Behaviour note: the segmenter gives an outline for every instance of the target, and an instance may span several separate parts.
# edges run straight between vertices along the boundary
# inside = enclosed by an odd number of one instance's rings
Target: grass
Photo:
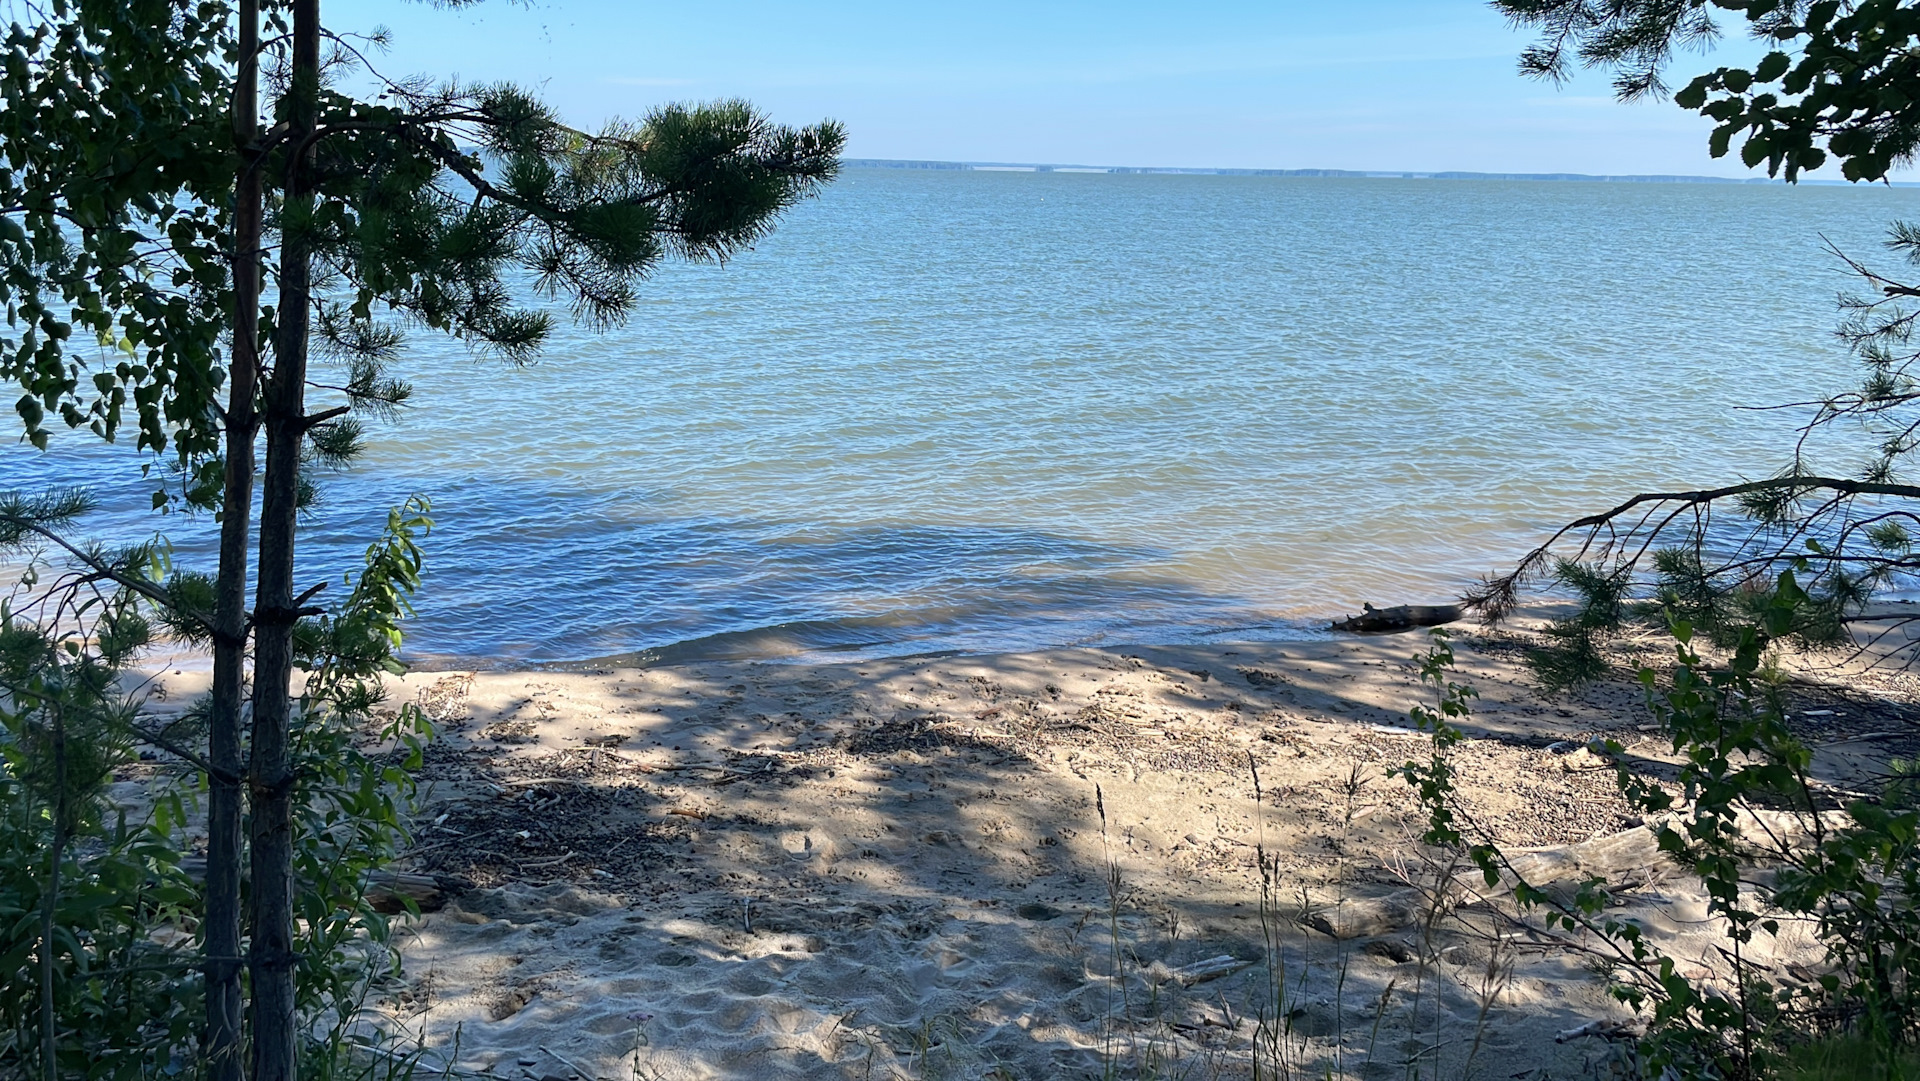
[[[1102,1081],[1207,1081],[1229,1077],[1266,1081],[1326,1081],[1387,1076],[1408,1081],[1471,1076],[1495,1007],[1511,976],[1511,952],[1496,934],[1487,937],[1487,958],[1471,977],[1442,970],[1442,934],[1472,928],[1455,913],[1450,884],[1456,867],[1432,862],[1407,880],[1428,880],[1422,891],[1427,903],[1418,924],[1417,969],[1410,994],[1392,979],[1358,1011],[1346,1002],[1354,943],[1335,938],[1320,955],[1303,924],[1314,909],[1303,887],[1296,901],[1279,854],[1267,843],[1263,815],[1256,815],[1256,859],[1261,958],[1249,973],[1240,1010],[1229,1004],[1224,989],[1214,992],[1231,1028],[1236,1017],[1252,1021],[1251,1049],[1209,1048],[1178,1019],[1179,996],[1171,997],[1127,940],[1128,893],[1112,841],[1103,790],[1096,786],[1095,803],[1102,830],[1106,905],[1104,913],[1106,1006],[1099,1036]],[[1454,1023],[1441,1005],[1441,986],[1449,980],[1458,983],[1478,1006],[1470,1032],[1450,1031]],[[1381,1030],[1397,1006],[1420,1034],[1422,1045],[1409,1055],[1380,1047]],[[1342,842],[1358,815],[1360,794],[1369,781],[1357,763],[1342,786],[1346,806]],[[1159,922],[1169,956],[1180,939],[1178,915],[1163,915]],[[1335,905],[1346,903],[1349,877],[1344,854],[1335,864]],[[1248,762],[1257,807],[1265,807],[1266,793],[1255,765]],[[1322,1003],[1309,997],[1309,987],[1330,985],[1332,1000]],[[1332,1028],[1309,1034],[1316,1014]]]
[[[1778,1073],[1779,1081],[1920,1081],[1920,1052],[1910,1051],[1890,1054],[1885,1047],[1851,1036],[1838,1036],[1814,1041],[1793,1050]]]

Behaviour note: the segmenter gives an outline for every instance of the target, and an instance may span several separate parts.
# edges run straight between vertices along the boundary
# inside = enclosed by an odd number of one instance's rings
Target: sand
[[[407,984],[382,1004],[390,1021],[426,1044],[430,1061],[504,1078],[1248,1077],[1261,1035],[1283,1027],[1282,1053],[1307,1076],[1583,1077],[1627,1055],[1633,1015],[1607,994],[1607,964],[1588,947],[1523,927],[1456,891],[1451,912],[1424,903],[1441,875],[1414,839],[1424,822],[1408,786],[1385,771],[1428,752],[1405,712],[1431,695],[1416,680],[1420,635],[1282,644],[1120,648],[820,664],[722,663],[646,669],[418,672],[394,682],[394,701],[418,701],[442,726],[421,778],[426,801],[407,868],[453,886],[445,905],[406,923],[399,937]],[[1467,808],[1504,846],[1551,849],[1644,829],[1615,793],[1610,766],[1576,747],[1604,734],[1654,769],[1670,749],[1650,733],[1637,687],[1606,682],[1559,701],[1540,697],[1520,667],[1513,638],[1463,638],[1460,671],[1480,688],[1471,738],[1455,752]],[[1912,681],[1896,676],[1817,680],[1795,691],[1816,732],[1823,778],[1845,789],[1891,753],[1914,753]],[[1658,945],[1705,973],[1715,960],[1701,895],[1650,866],[1621,891],[1619,913],[1644,920]],[[1760,962],[1805,976],[1818,951],[1794,928],[1759,948]]]

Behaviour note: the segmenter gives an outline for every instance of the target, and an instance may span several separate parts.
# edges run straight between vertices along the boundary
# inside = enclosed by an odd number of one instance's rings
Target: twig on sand
[[[1603,1038],[1610,1039],[1625,1035],[1635,1035],[1632,1022],[1626,1021],[1604,1019],[1591,1021],[1577,1027],[1559,1032],[1556,1036],[1555,1043],[1562,1043],[1588,1036],[1599,1036]]]
[[[406,857],[413,857],[458,843],[477,839],[500,831],[498,827],[467,834],[458,834],[451,838],[428,845],[414,848],[402,854]]]
[[[569,1068],[584,1081],[598,1081],[597,1076],[584,1070],[576,1064],[564,1056],[544,1045],[540,1045],[540,1050],[557,1060]]]
[[[1163,982],[1167,980],[1175,981],[1186,987],[1224,976],[1249,966],[1254,962],[1229,955],[1220,955],[1178,968],[1162,969],[1154,974]]]
[[[479,1067],[466,1066],[450,1061],[438,1066],[425,1063],[425,1068],[444,1076],[463,1076],[477,1078],[498,1079],[491,1066]],[[422,1065],[424,1061],[417,1052],[403,1052],[384,1047],[356,1044],[354,1049],[403,1064]]]

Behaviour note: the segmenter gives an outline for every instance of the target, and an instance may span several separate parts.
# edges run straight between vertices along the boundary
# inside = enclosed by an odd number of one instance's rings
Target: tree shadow
[[[539,481],[470,476],[426,483],[436,527],[423,541],[425,564],[417,617],[407,624],[406,657],[441,667],[480,660],[510,664],[578,662],[599,658],[647,664],[713,659],[999,651],[1134,641],[1202,641],[1230,635],[1271,638],[1312,636],[1311,627],[1279,620],[1244,597],[1209,589],[1182,575],[1178,553],[1149,545],[1107,543],[1025,526],[836,521],[830,506],[809,522],[740,513],[690,516],[672,513],[660,493],[587,491]],[[0,482],[30,467],[36,480],[51,471],[79,478],[98,494],[101,508],[82,523],[86,532],[112,544],[143,540],[163,531],[179,567],[210,569],[218,546],[212,516],[147,512],[153,483],[103,455],[68,449],[27,461],[0,460]],[[300,522],[298,579],[304,588],[354,573],[384,526],[387,509],[405,499],[418,479],[356,476],[351,499],[330,499],[328,486]]]
[[[1406,840],[1401,823],[1341,817],[1339,785],[1349,757],[1383,767],[1414,749],[1407,735],[1346,724],[1337,754],[1294,702],[1315,678],[1277,646],[1078,650],[996,657],[876,659],[806,666],[724,663],[605,672],[480,675],[469,712],[429,754],[440,831],[423,833],[419,869],[467,878],[474,889],[414,928],[408,972],[442,988],[438,1049],[460,1023],[463,1062],[508,1076],[579,1069],[626,1078],[638,1042],[643,1070],[729,1077],[1144,1076],[1176,1066],[1191,1077],[1246,1077],[1263,1017],[1303,1065],[1373,1062],[1401,1073],[1414,1055],[1460,1065],[1481,1007],[1471,992],[1486,938],[1450,924],[1427,936],[1405,926],[1342,942],[1308,927],[1315,908],[1403,890],[1378,857]],[[1550,1038],[1606,1007],[1600,985],[1576,971],[1593,995],[1494,1003],[1488,1037],[1503,1059],[1578,1069],[1591,1048],[1562,1048]],[[1225,956],[1224,975],[1187,984],[1180,970]],[[1279,879],[1262,904],[1260,853],[1276,861]],[[1250,764],[1261,769],[1268,799],[1254,805]],[[1383,783],[1364,800],[1395,802]]]

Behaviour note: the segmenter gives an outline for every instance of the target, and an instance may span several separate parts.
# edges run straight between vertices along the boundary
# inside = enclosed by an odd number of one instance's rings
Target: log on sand
[[[1505,850],[1511,873],[1502,876],[1503,885],[1511,889],[1516,874],[1538,889],[1569,891],[1597,878],[1604,888],[1615,890],[1646,883],[1650,877],[1673,865],[1660,850],[1655,834],[1643,825],[1613,834],[1573,844],[1530,849],[1513,848]]]
[[[456,876],[443,876],[381,869],[370,874],[365,895],[377,911],[392,914],[404,911],[404,900],[410,900],[422,911],[435,911],[473,884]],[[202,857],[191,857],[182,861],[181,866],[193,879],[204,880],[207,861]]]
[[[1504,850],[1512,873],[1503,876],[1503,884],[1511,888],[1516,873],[1537,888],[1564,891],[1597,879],[1605,890],[1616,891],[1644,886],[1661,874],[1679,868],[1674,858],[1660,849],[1655,829],[1664,825],[1685,833],[1685,817],[1675,813],[1661,816],[1652,823],[1575,844],[1526,849],[1512,848]],[[1782,857],[1811,839],[1815,815],[1801,812],[1740,808],[1732,821],[1752,856],[1763,861]],[[1818,817],[1826,830],[1841,828],[1848,820],[1844,812],[1822,811]]]
[[[1333,905],[1311,911],[1305,919],[1308,925],[1334,938],[1343,940],[1387,934],[1419,922],[1430,901],[1425,890],[1409,888],[1379,898],[1350,898]]]
[[[1466,608],[1460,604],[1438,605],[1402,605],[1384,609],[1376,609],[1370,604],[1363,604],[1363,614],[1332,623],[1329,630],[1351,633],[1388,633],[1447,624],[1464,618]]]
[[[453,877],[418,873],[381,870],[373,873],[367,886],[367,896],[377,910],[392,914],[403,910],[402,898],[411,899],[421,911],[435,911],[444,906],[449,899],[472,884]]]
[[[1534,849],[1507,849],[1509,865],[1534,887],[1568,894],[1590,879],[1599,878],[1607,887],[1617,889],[1643,885],[1669,864],[1652,833],[1644,827],[1634,827],[1623,832],[1573,844]],[[1424,920],[1437,899],[1431,889],[1407,888],[1381,897],[1349,899],[1309,913],[1307,924],[1337,939],[1363,938],[1390,933]],[[1451,903],[1477,900],[1477,891],[1466,889],[1464,880],[1450,885]],[[1502,887],[1509,889],[1515,884],[1512,873],[1502,875]],[[1468,872],[1477,887],[1477,872]]]

